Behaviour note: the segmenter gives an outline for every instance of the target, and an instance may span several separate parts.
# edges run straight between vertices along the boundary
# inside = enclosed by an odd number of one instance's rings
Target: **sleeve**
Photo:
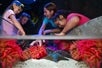
[[[67,20],[71,19],[74,15],[73,14],[72,12],[71,14],[67,15]]]
[[[43,24],[48,24],[48,18],[45,17],[43,21]]]
[[[8,17],[13,14],[14,16],[15,14],[12,10],[8,10],[6,16],[7,14],[7,18]]]

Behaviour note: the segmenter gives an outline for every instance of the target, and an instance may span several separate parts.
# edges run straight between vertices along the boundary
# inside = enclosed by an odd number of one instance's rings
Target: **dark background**
[[[41,25],[43,17],[43,7],[46,3],[50,2],[54,2],[57,6],[59,10],[60,9],[71,10],[72,11],[81,13],[87,16],[91,19],[101,16],[102,16],[102,0],[18,0],[21,1],[25,6],[24,11],[30,14],[32,18],[34,17],[38,19],[38,21],[35,25],[36,31],[38,31]],[[0,0],[0,15],[2,15],[4,11],[7,7],[9,4],[10,6],[10,3],[14,0]]]

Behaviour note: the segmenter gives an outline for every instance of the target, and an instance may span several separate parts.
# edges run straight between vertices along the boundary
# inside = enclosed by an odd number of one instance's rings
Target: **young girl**
[[[54,23],[52,19],[51,19],[55,13],[56,11],[56,5],[54,3],[50,2],[51,3],[47,3],[44,7],[44,13],[45,17],[43,21],[43,23],[39,31],[39,35],[43,35],[42,34],[44,35],[48,33],[52,33],[57,31],[56,27],[57,27]],[[49,30],[44,30],[47,29]],[[46,27],[47,27],[47,28],[46,29]]]
[[[63,35],[67,34],[67,32],[74,28],[74,27],[82,25],[91,19],[89,19],[89,18],[81,14],[77,13],[72,13],[68,12],[65,10],[58,10],[53,18],[55,22],[55,24],[59,26],[59,27],[63,29],[62,30],[60,33],[54,35]]]
[[[24,6],[21,2],[18,1],[14,1],[7,9],[4,13],[3,15],[2,26],[2,35],[8,35],[13,36],[18,34],[23,35],[25,35],[25,33],[19,22],[17,20],[15,15],[21,12]]]

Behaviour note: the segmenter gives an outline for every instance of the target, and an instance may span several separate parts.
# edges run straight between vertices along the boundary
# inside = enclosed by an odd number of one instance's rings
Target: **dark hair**
[[[62,10],[58,10],[52,18],[55,22],[56,21],[57,17],[58,19],[61,14],[64,18],[68,18],[67,17],[71,12],[72,11]]]
[[[55,13],[57,9],[55,3],[50,2],[48,3],[43,7],[50,11],[52,11],[53,9],[54,13]]]
[[[23,12],[20,17],[26,17],[30,19],[32,17],[30,15],[24,12]]]

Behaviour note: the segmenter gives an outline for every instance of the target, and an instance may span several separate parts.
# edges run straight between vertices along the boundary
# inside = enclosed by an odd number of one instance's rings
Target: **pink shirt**
[[[72,13],[67,16],[67,20],[68,20],[74,16],[78,16],[80,19],[79,25],[84,25],[82,24],[87,23],[90,19],[87,17],[81,14],[76,13]]]
[[[10,10],[8,10],[4,13],[3,17],[5,20],[2,20],[2,35],[8,35],[12,36],[13,35],[17,35],[17,30],[13,23],[9,17],[11,16],[9,15],[13,15],[11,14],[15,15],[14,11],[9,9]],[[10,22],[7,22],[8,20]],[[6,19],[7,21],[5,21]]]

